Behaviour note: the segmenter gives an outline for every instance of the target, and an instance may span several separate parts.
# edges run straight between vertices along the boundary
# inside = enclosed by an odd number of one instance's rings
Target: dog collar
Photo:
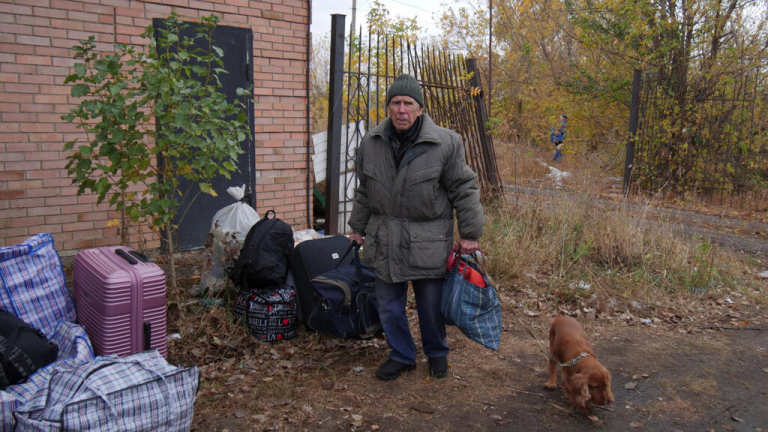
[[[587,352],[582,352],[579,356],[565,363],[560,363],[559,366],[562,367],[572,367],[574,366],[583,358],[590,356]]]

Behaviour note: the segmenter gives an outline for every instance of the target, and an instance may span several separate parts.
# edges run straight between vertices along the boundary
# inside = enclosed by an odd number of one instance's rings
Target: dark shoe
[[[412,371],[416,368],[415,364],[410,365],[394,360],[390,359],[381,365],[376,374],[377,378],[383,381],[389,381],[393,380],[397,378],[401,375],[406,372]]]
[[[447,357],[436,357],[434,358],[429,358],[428,362],[429,362],[430,375],[435,378],[443,378],[447,376],[449,368],[447,360]]]

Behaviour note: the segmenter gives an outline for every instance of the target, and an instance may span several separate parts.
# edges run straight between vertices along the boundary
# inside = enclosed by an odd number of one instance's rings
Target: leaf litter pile
[[[553,398],[540,387],[546,377],[546,362],[537,345],[519,326],[517,316],[546,342],[549,319],[559,313],[574,316],[582,322],[599,353],[601,334],[617,326],[637,327],[682,336],[733,328],[748,328],[751,323],[767,320],[763,308],[737,293],[691,301],[667,301],[655,304],[596,296],[564,302],[555,296],[545,294],[546,277],[529,275],[499,290],[504,316],[504,331],[500,351],[492,352],[467,339],[456,328],[448,327],[450,375],[447,379],[435,380],[429,377],[426,358],[421,350],[414,302],[409,299],[408,314],[418,349],[417,370],[387,384],[374,378],[376,369],[387,358],[388,348],[383,337],[362,341],[336,339],[309,331],[301,324],[296,339],[269,344],[251,337],[243,324],[233,322],[231,312],[234,296],[231,292],[215,298],[200,298],[189,294],[198,282],[205,258],[200,252],[189,252],[178,260],[180,287],[168,295],[168,360],[173,364],[199,366],[201,373],[201,383],[196,402],[193,429],[203,431],[268,430],[417,430],[427,424],[440,429],[459,429],[461,424],[478,426],[478,417],[490,427],[518,422],[507,413],[497,412],[500,402],[525,396],[535,403],[562,415],[578,418],[558,391],[553,400],[542,405],[542,397]],[[615,382],[614,390],[637,391],[638,382],[648,378],[648,374],[636,374],[624,382]],[[598,411],[583,420],[596,425],[603,425]],[[549,426],[558,427],[557,418]],[[162,267],[162,257],[156,259]]]

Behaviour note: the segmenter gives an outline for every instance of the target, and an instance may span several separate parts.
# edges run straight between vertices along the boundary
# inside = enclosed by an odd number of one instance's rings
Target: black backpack
[[[293,232],[291,226],[277,218],[273,210],[269,210],[260,221],[251,227],[244,241],[243,247],[233,267],[228,268],[228,274],[231,280],[241,289],[272,287],[283,284],[290,266],[290,261],[294,246]],[[268,218],[271,212],[273,218]]]
[[[14,315],[0,310],[0,390],[5,390],[8,386],[24,382],[31,375],[39,369],[46,366],[55,361],[58,353],[58,346],[48,340],[39,330],[33,328]]]

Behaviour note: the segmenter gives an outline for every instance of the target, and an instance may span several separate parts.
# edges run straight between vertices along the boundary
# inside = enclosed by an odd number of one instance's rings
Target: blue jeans
[[[552,159],[557,163],[560,163],[563,156],[563,152],[562,154],[561,150],[557,149]]]
[[[410,331],[406,310],[408,282],[394,283],[387,283],[376,278],[376,293],[380,317],[387,342],[391,350],[388,358],[407,364],[415,364],[416,358],[416,346]],[[449,350],[446,340],[446,332],[444,320],[440,310],[442,288],[444,279],[439,279],[412,280],[415,295],[423,350],[428,357],[443,357],[448,355]]]

